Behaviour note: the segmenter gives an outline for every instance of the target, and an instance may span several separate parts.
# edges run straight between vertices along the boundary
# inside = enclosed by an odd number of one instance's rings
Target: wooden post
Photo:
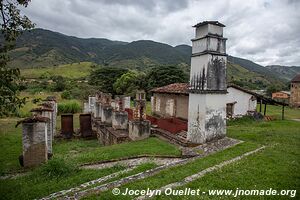
[[[282,120],[284,120],[284,105],[282,105]]]
[[[264,113],[264,117],[266,115],[267,103],[268,102],[265,102]]]
[[[262,108],[262,99],[260,99],[260,106],[259,111],[261,114]]]

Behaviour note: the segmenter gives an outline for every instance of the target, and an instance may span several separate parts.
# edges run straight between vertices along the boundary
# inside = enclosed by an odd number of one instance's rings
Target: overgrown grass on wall
[[[58,114],[69,113],[74,113],[72,114],[76,113],[81,112],[81,107],[79,103],[77,101],[73,100],[65,103],[59,103],[58,106]]]

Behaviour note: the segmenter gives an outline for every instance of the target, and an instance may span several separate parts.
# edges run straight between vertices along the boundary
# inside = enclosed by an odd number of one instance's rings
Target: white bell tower
[[[188,129],[187,139],[191,143],[201,144],[219,138],[225,137],[226,133],[226,105],[225,100],[227,91],[226,78],[226,62],[227,58],[226,49],[226,38],[223,37],[223,27],[226,26],[216,21],[205,21],[195,25],[196,31],[196,35],[194,39],[192,39],[192,52],[190,78],[189,95]]]

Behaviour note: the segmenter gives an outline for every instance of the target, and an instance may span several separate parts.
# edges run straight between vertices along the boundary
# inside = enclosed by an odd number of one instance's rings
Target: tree
[[[148,90],[153,89],[151,88],[159,87],[174,83],[179,83],[188,82],[188,74],[183,71],[180,67],[176,66],[156,66],[151,69],[147,75],[146,81],[147,79],[148,83]]]
[[[128,95],[134,97],[137,90],[141,89],[145,89],[143,83],[145,83],[146,82],[144,73],[139,73],[135,71],[129,71],[121,76],[121,77],[117,79],[113,86],[114,90],[117,94],[123,94]]]
[[[282,90],[282,88],[280,86],[276,85],[271,85],[267,87],[266,93],[268,96],[272,96],[272,93]]]
[[[1,0],[0,3],[1,14],[1,18],[0,23],[1,23],[0,50],[0,116],[4,116],[14,112],[23,105],[25,104],[25,98],[19,98],[18,95],[19,86],[20,78],[20,70],[16,68],[8,68],[7,63],[9,60],[8,51],[12,49],[15,45],[17,37],[21,34],[23,30],[27,30],[32,28],[35,26],[31,22],[26,16],[22,16],[17,6],[21,5],[26,7],[30,0]]]
[[[101,91],[110,93],[115,94],[113,87],[113,85],[117,79],[121,77],[122,75],[128,71],[127,69],[123,69],[114,67],[106,67],[98,69],[97,69],[91,72],[90,76],[89,77],[89,84],[99,86],[99,88]]]
[[[55,83],[54,88],[53,87],[54,91],[62,91],[66,89],[66,81],[64,77],[60,76],[53,76],[52,79]]]

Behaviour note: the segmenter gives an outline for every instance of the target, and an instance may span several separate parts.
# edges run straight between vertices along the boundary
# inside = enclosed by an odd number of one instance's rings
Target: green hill
[[[299,74],[300,72],[300,66],[288,66],[274,65],[270,65],[265,67],[271,70],[281,74],[281,76],[288,80],[290,80],[294,78],[296,74]]]
[[[17,45],[15,49],[10,52],[11,60],[9,64],[12,67],[17,67],[22,69],[29,68],[28,70],[22,70],[22,76],[30,78],[37,78],[49,74],[58,74],[71,78],[81,78],[89,74],[90,67],[75,65],[82,62],[94,63],[103,66],[113,66],[139,70],[144,71],[155,65],[180,65],[187,73],[189,70],[191,51],[191,46],[187,45],[180,45],[173,47],[169,45],[148,40],[141,40],[128,43],[119,41],[113,41],[101,38],[94,38],[84,39],[65,35],[47,30],[39,29],[25,32],[17,41]],[[248,60],[231,56],[228,56],[228,80],[249,88],[250,89],[264,89],[270,85],[274,85],[287,86],[290,78],[300,72],[299,67],[285,68],[264,67]]]

